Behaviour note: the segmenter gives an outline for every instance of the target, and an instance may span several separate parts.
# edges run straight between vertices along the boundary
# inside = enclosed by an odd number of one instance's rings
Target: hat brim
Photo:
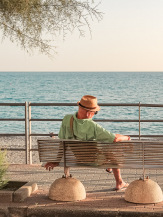
[[[98,105],[94,108],[89,108],[85,107],[80,104],[80,100],[79,102],[78,100],[77,105],[86,110],[96,112],[96,111],[100,111],[100,106]]]

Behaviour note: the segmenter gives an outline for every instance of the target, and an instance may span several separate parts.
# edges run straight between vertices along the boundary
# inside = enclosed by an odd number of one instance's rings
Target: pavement
[[[10,164],[7,175],[10,180],[25,181],[36,182],[38,186],[38,190],[34,191],[30,196],[26,198],[24,202],[17,203],[13,202],[0,204],[0,217],[70,217],[79,217],[83,216],[85,217],[115,216],[117,217],[130,216],[136,217],[141,216],[147,217],[148,216],[158,217],[163,216],[163,202],[152,204],[137,204],[126,202],[124,199],[124,190],[114,192],[115,182],[113,174],[108,174],[104,169],[84,168],[81,167],[71,168],[70,172],[72,176],[80,180],[85,187],[87,195],[85,200],[74,202],[64,202],[51,200],[48,196],[49,187],[55,180],[62,177],[63,173],[63,167],[57,167],[52,171],[46,171],[45,168],[37,164],[30,165],[18,164]],[[124,180],[129,183],[142,177],[142,169],[123,169],[121,172]],[[157,182],[163,190],[163,171],[159,170],[146,170],[146,175],[148,175],[150,179]]]

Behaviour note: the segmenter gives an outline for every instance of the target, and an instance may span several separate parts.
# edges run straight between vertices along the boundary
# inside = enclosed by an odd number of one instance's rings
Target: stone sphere
[[[157,203],[162,201],[163,199],[163,194],[161,189],[159,185],[155,182],[150,179],[145,179],[143,180],[139,179],[141,180],[136,180],[130,183],[125,192],[125,200],[129,202],[136,203],[140,203],[144,204],[149,203]]]
[[[60,201],[77,201],[82,200],[86,198],[86,193],[85,189],[83,185],[78,179],[70,177],[66,178],[60,178],[55,180],[51,185],[49,191],[49,198],[53,200]]]

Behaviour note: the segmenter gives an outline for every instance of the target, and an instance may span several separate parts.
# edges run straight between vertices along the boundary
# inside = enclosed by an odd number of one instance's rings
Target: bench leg
[[[65,178],[72,176],[70,174],[70,167],[64,167],[64,170]]]

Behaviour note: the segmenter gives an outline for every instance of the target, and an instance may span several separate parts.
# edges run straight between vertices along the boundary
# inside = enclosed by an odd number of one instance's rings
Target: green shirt
[[[75,139],[87,141],[91,140],[95,140],[100,141],[112,143],[113,142],[115,138],[115,134],[112,133],[106,130],[98,124],[91,119],[79,119],[76,117],[77,113],[76,112],[73,116],[74,117],[73,126],[73,132],[75,136]],[[63,119],[61,127],[58,135],[60,139],[74,139],[74,137],[70,128],[70,121],[72,114],[68,115],[66,115]]]

